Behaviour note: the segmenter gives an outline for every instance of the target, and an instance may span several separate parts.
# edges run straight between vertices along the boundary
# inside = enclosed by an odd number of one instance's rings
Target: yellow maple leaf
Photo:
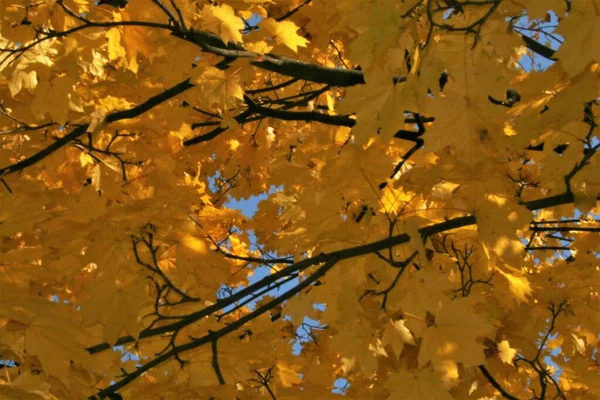
[[[298,370],[300,370],[300,366],[292,365],[280,360],[276,364],[276,373],[280,384],[284,387],[289,387],[300,384],[301,380],[298,374]]]
[[[194,269],[199,263],[200,257],[205,256],[208,252],[208,248],[206,242],[202,239],[186,234],[180,239],[177,247],[176,258],[177,271],[181,282],[184,282],[189,274],[193,274]]]
[[[402,188],[394,189],[391,185],[387,185],[381,193],[380,199],[379,201],[382,207],[379,211],[393,215],[398,215],[398,211],[409,201],[413,198],[413,194],[407,191]]]
[[[499,356],[503,363],[511,364],[518,351],[515,349],[511,348],[509,342],[506,340],[502,340],[498,345]]]
[[[109,60],[114,60],[119,59],[125,56],[126,52],[125,53],[125,48],[121,44],[121,34],[118,28],[111,28],[106,32],[105,36],[108,41],[108,54]]]
[[[203,29],[209,30],[220,35],[220,36],[225,43],[231,42],[238,43],[244,42],[241,32],[245,27],[241,18],[235,15],[233,8],[226,4],[224,4],[219,6],[207,5],[199,12],[200,22],[200,28]]]
[[[211,106],[215,104],[222,106],[229,106],[235,104],[235,99],[243,99],[243,90],[239,83],[239,77],[228,72],[220,70],[215,67],[210,66],[205,69],[197,77],[192,79],[193,83],[197,84],[199,99],[202,103]]]
[[[406,321],[402,319],[396,321],[392,321],[392,325],[393,325],[396,331],[402,342],[407,343],[411,345],[415,345],[415,342],[413,337],[410,331],[405,325]]]
[[[341,114],[355,113],[357,124],[351,129],[357,144],[368,143],[375,133],[379,132],[389,137],[400,127],[404,127],[404,116],[395,110],[408,108],[406,105],[407,97],[402,94],[403,86],[390,84],[392,76],[384,72],[377,74],[369,74],[365,75],[366,84],[348,88],[346,94],[335,111]]]
[[[572,332],[571,334],[573,339],[574,349],[578,352],[583,355],[585,355],[586,346],[585,345],[585,341],[574,333]]]
[[[126,109],[131,107],[132,103],[123,98],[116,97],[111,95],[105,97],[98,100],[98,105],[106,112],[110,112],[110,111]]]
[[[83,152],[81,153],[80,154],[80,162],[82,167],[84,167],[89,164],[94,164],[94,159],[88,154]]]
[[[389,398],[398,399],[425,399],[448,400],[453,399],[440,381],[439,376],[430,368],[426,367],[418,370],[401,370],[391,376],[386,385],[391,391]]]
[[[8,85],[10,92],[13,97],[17,95],[21,90],[23,88],[30,90],[34,89],[38,84],[36,71],[32,71],[26,72],[22,70],[15,73],[13,77],[9,82]]]
[[[569,16],[560,26],[559,32],[565,36],[566,40],[557,51],[555,56],[561,60],[561,66],[569,75],[574,76],[582,72],[591,61],[600,62],[600,16],[597,15],[591,19],[587,14],[579,12]]]
[[[4,382],[0,382],[0,397],[4,400],[57,400],[57,397],[45,394],[50,389],[51,385],[47,382],[47,378],[42,374],[29,372],[23,372],[16,377],[16,379],[12,380],[9,385]]]
[[[75,80],[67,76],[62,77],[57,77],[51,81],[43,81],[37,86],[35,98],[31,104],[32,111],[37,119],[43,119],[47,113],[51,116],[54,121],[63,124],[67,122],[68,118],[69,105],[74,89]]]
[[[146,286],[143,281],[134,282],[128,285],[123,285],[119,282],[112,279],[108,279],[101,282],[92,287],[89,293],[89,299],[82,306],[82,310],[84,322],[89,325],[100,323],[104,326],[104,339],[109,343],[114,344],[121,334],[124,328],[130,335],[137,336],[140,330],[140,326],[138,320],[138,314],[143,304],[147,301]]]
[[[70,210],[69,220],[82,223],[86,223],[97,218],[106,211],[106,198],[100,196],[98,192],[91,187],[88,186],[83,188],[78,196],[70,198],[68,202],[64,205]],[[79,156],[82,166],[89,162],[88,157],[92,158],[87,154],[79,153],[84,155],[84,157]]]
[[[347,127],[339,127],[335,132],[333,136],[333,139],[336,145],[341,145],[347,142],[351,134],[351,128]]]
[[[258,54],[265,54],[270,52],[273,48],[273,46],[268,45],[267,41],[262,40],[255,42],[251,43],[247,43],[245,46],[247,50]]]
[[[303,37],[297,34],[298,27],[292,21],[285,21],[279,22],[272,18],[266,18],[258,25],[270,36],[275,37],[278,44],[283,44],[295,52],[297,52],[298,46],[305,47],[310,42]]]
[[[81,333],[72,322],[57,315],[47,314],[41,314],[36,317],[28,327],[26,335],[26,347],[29,354],[38,356],[46,372],[59,378],[64,382],[68,382],[67,377],[70,360],[79,361],[87,360],[89,356],[83,349],[75,344],[82,341],[76,337],[81,335]]]
[[[150,39],[143,27],[133,26],[125,26],[123,29],[123,44],[129,58],[127,68],[137,74],[139,66],[137,60],[138,53],[148,59],[149,59],[153,53]],[[125,20],[129,20],[130,18],[128,14],[122,11],[122,16]]]
[[[526,298],[532,294],[532,289],[531,285],[529,281],[526,276],[519,277],[509,273],[505,272],[500,269],[495,269],[499,272],[507,279],[510,292],[514,295],[518,302],[528,302],[528,298]]]
[[[424,365],[429,362],[437,363],[442,360],[449,360],[462,363],[466,366],[479,365],[484,361],[484,347],[476,341],[476,338],[489,334],[493,331],[493,327],[484,315],[478,314],[466,298],[449,303],[445,303],[441,310],[435,316],[435,324],[425,329],[422,335],[422,341],[419,356],[419,365]]]
[[[29,296],[21,296],[8,301],[2,301],[2,310],[3,316],[8,316],[12,321],[8,324],[16,324],[15,327],[24,328],[24,349],[29,356],[35,356],[39,359],[46,374],[57,378],[68,385],[69,371],[71,361],[87,365],[90,360],[90,356],[83,348],[85,334],[69,317],[69,313],[65,306]],[[3,290],[3,295],[7,297],[8,292],[13,295],[12,290]],[[8,326],[3,323],[3,331]]]
[[[397,356],[401,354],[404,344],[415,345],[415,342],[411,332],[405,325],[405,320],[394,321],[390,319],[390,325],[386,324],[384,332],[381,340],[384,346],[390,345]]]

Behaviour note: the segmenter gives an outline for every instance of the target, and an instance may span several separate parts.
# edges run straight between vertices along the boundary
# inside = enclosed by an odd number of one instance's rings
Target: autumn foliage
[[[599,97],[600,93],[600,0],[0,0],[0,398],[9,400],[128,399],[168,400],[183,399],[600,399],[600,224],[597,218],[600,187]],[[262,198],[255,211],[235,204],[254,196]]]

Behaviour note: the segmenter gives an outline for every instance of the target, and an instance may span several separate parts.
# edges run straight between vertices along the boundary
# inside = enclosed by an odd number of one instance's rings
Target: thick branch
[[[64,136],[58,139],[48,146],[32,156],[29,157],[12,165],[6,167],[0,168],[0,176],[7,175],[24,169],[40,161],[56,151],[66,145],[71,141],[86,133],[89,124],[84,125],[80,125]]]
[[[303,7],[309,4],[313,1],[311,0],[305,0],[304,2],[289,11],[276,19],[279,22],[283,21],[292,16],[297,12]]]
[[[215,341],[229,333],[233,332],[249,322],[264,314],[292,297],[314,283],[323,276],[337,263],[338,259],[330,256],[317,270],[300,283],[282,295],[266,303],[252,312],[231,323],[216,331],[211,331],[200,338],[196,338],[188,343],[174,347],[169,351],[159,356],[128,374],[124,378],[99,392],[96,396],[101,399],[106,398],[111,394],[124,387],[140,376],[153,368],[183,352],[191,350]],[[94,396],[89,398],[93,400]]]
[[[248,96],[244,96],[244,100],[248,106],[249,110],[253,113],[261,114],[265,116],[282,120],[295,121],[315,121],[330,125],[351,127],[356,124],[356,120],[347,116],[339,115],[332,115],[308,111],[287,111],[262,107],[251,100]]]
[[[504,398],[511,400],[519,400],[517,397],[513,396],[506,391],[495,379],[483,365],[480,365],[479,368],[482,373],[486,378],[501,394]]]
[[[190,324],[212,314],[217,311],[232,304],[246,296],[251,295],[254,291],[272,283],[292,273],[304,270],[310,267],[324,262],[332,257],[338,260],[344,260],[373,253],[410,242],[410,235],[403,233],[370,243],[333,252],[328,254],[324,253],[298,262],[288,266],[237,292],[233,295],[219,301],[212,305],[190,315],[175,323],[151,329],[146,329],[140,332],[139,339],[151,337],[171,332]],[[446,231],[476,224],[476,217],[471,215],[451,219],[424,227],[419,230],[419,234],[425,239],[432,235],[438,234]],[[568,196],[559,195],[523,203],[525,207],[532,211],[570,203],[574,200],[571,195],[570,202]],[[110,344],[102,343],[86,349],[91,355],[111,348]],[[135,338],[131,336],[119,338],[116,345],[120,345],[135,342]]]
[[[199,338],[194,338],[188,343],[173,347],[146,364],[132,372],[125,375],[123,379],[104,389],[96,395],[101,399],[108,397],[131,382],[144,373],[183,352],[194,349],[208,343],[212,343],[225,335],[238,329],[248,322],[269,311],[314,283],[323,276],[339,261],[361,256],[409,242],[410,236],[404,233],[374,242],[325,254],[325,253],[306,259],[285,268],[238,292],[227,298],[223,299],[204,309],[189,315],[174,323],[157,328],[145,329],[140,334],[139,339],[177,331],[184,327],[228,306],[281,278],[317,265],[322,264],[318,269],[297,285],[282,295],[275,298],[248,314],[216,331],[212,331]],[[476,220],[474,216],[463,216],[435,224],[419,229],[419,233],[424,241],[430,236],[450,230],[475,224]],[[87,349],[90,355],[111,348],[107,342]],[[128,336],[118,340],[116,345],[134,342],[135,338]],[[563,197],[553,196],[554,205],[562,204]],[[522,203],[526,207],[533,210],[531,203]],[[482,373],[486,374],[485,367],[481,366]],[[489,382],[495,383],[493,377]],[[549,200],[546,204],[551,206]],[[491,377],[488,372],[486,377]],[[98,398],[93,396],[89,399]]]
[[[548,59],[553,61],[557,61],[557,59],[553,57],[555,53],[555,50],[545,46],[528,36],[521,34],[521,38],[525,43],[526,47],[532,51]]]
[[[199,46],[203,51],[230,59],[243,58],[252,58],[251,64],[257,67],[297,79],[334,86],[345,87],[365,83],[363,71],[356,69],[348,69],[332,68],[300,61],[270,53],[263,55],[245,50],[241,45],[225,44],[220,37],[212,33],[190,29],[185,30],[181,25],[175,26],[148,21],[108,21],[102,22],[88,21],[83,24],[62,32],[48,31],[45,36],[34,41],[22,47],[11,49],[0,49],[1,53],[15,54],[25,52],[41,42],[53,38],[62,38],[82,30],[92,28],[106,28],[122,26],[140,26],[171,31],[173,35]],[[523,40],[529,49],[551,60],[555,51],[522,34]]]
[[[117,111],[107,115],[105,119],[107,123],[115,122],[121,120],[134,118],[148,111],[169,99],[178,95],[195,86],[190,83],[189,79],[186,80],[161,93],[150,98],[143,103],[127,110]],[[0,176],[7,175],[24,169],[40,161],[69,143],[87,132],[89,124],[80,125],[64,136],[58,139],[48,146],[37,153],[21,161],[6,167],[0,168]]]
[[[212,366],[214,370],[220,385],[224,385],[226,384],[221,371],[220,368],[218,360],[218,354],[217,341],[216,339],[211,342],[212,360]]]

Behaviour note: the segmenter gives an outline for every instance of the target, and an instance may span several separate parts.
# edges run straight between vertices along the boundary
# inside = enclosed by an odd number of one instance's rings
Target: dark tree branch
[[[520,400],[516,397],[510,394],[500,385],[483,365],[479,365],[479,368],[482,373],[485,377],[501,394],[504,398],[511,400]]]
[[[4,178],[0,178],[0,181],[8,192],[11,194],[13,193],[12,189],[10,187],[7,183]]]
[[[17,55],[17,57],[25,52],[47,40],[54,38],[63,38],[83,30],[93,28],[108,28],[126,26],[138,26],[173,31],[174,27],[159,23],[144,21],[119,21],[97,22],[87,21],[83,24],[67,30],[59,32],[51,30],[47,31],[39,31],[37,36],[41,35],[43,37],[38,37],[29,43],[15,48],[0,48],[0,54],[5,52],[6,56],[0,61],[0,66],[9,60],[11,55]]]
[[[168,333],[195,322],[237,302],[247,296],[291,274],[302,271],[331,259],[342,260],[369,254],[409,242],[411,237],[406,234],[401,234],[370,243],[333,252],[328,254],[324,253],[303,260],[288,266],[237,292],[197,312],[190,314],[179,322],[155,328],[141,330],[139,338],[142,339]],[[419,233],[425,238],[431,235],[476,223],[474,216],[463,216],[419,229]],[[86,349],[91,355],[111,348],[111,344],[103,343]],[[137,340],[131,336],[119,338],[116,345],[131,343]]]
[[[381,309],[385,310],[389,293],[394,289],[406,268],[418,254],[418,251],[414,251],[408,258],[400,262],[396,261],[394,267],[399,269],[395,277],[392,281],[387,288],[380,291],[371,290],[367,290],[361,297],[361,299],[367,295],[383,296],[381,307]],[[380,255],[376,252],[375,254]]]
[[[405,119],[405,123],[413,123],[417,125],[417,131],[398,130],[394,135],[395,138],[401,139],[415,143],[402,157],[401,161],[396,165],[390,177],[391,180],[402,168],[408,159],[421,148],[422,148],[425,142],[421,137],[426,131],[425,124],[427,122],[431,122],[435,120],[435,118],[429,117],[423,117],[417,113],[412,113],[414,117]],[[379,189],[383,189],[387,186],[388,182],[383,182],[379,185]]]
[[[224,57],[231,61],[237,58],[250,58],[252,64],[260,68],[297,79],[302,79],[312,82],[342,87],[365,83],[362,70],[331,68],[300,61],[272,54],[261,55],[245,50],[242,46],[229,44],[225,44],[217,35],[207,32],[185,28],[183,20],[179,23],[174,15],[161,1],[157,0],[169,13],[176,24],[171,25],[149,21],[90,21],[74,14],[70,16],[84,22],[82,25],[60,32],[53,31],[41,32],[42,36],[23,46],[12,49],[0,49],[0,53],[7,53],[7,56],[0,64],[6,61],[10,55],[22,53],[42,42],[52,38],[66,37],[81,30],[93,28],[106,28],[124,26],[139,26],[170,31],[175,36],[199,46],[203,51]],[[549,58],[553,57],[554,51],[542,45],[529,37],[521,35],[526,44],[532,51]],[[501,2],[500,1],[489,3],[493,5],[483,17],[466,27],[454,27],[442,24],[436,25],[445,29],[458,30],[472,30],[476,27],[481,25]],[[290,12],[294,12],[311,1],[307,1],[300,6]]]
[[[64,136],[58,139],[44,149],[29,157],[12,165],[0,168],[0,176],[7,175],[24,169],[40,161],[56,151],[66,145],[71,141],[86,133],[89,124],[84,125],[80,125]]]
[[[279,281],[276,282],[254,293],[246,298],[242,300],[233,307],[232,308],[215,315],[217,320],[217,321],[221,321],[224,317],[233,313],[239,310],[246,305],[261,298],[261,297],[274,291],[280,288],[293,280],[298,278],[298,273],[293,273]]]
[[[19,133],[27,131],[31,131],[40,130],[52,126],[57,125],[56,123],[50,122],[38,125],[30,125],[18,119],[11,115],[0,101],[0,114],[5,116],[19,125],[19,127],[12,129],[4,131],[0,131],[0,135],[6,135]]]
[[[228,129],[229,128],[220,127],[220,126],[216,128],[205,134],[198,136],[194,137],[183,142],[183,146],[188,146],[209,141],[215,138]]]
[[[193,30],[191,29],[183,33],[175,33],[173,34],[200,47],[203,51],[220,56],[234,59],[239,58],[247,58],[252,59],[251,64],[262,69],[266,70],[290,77],[317,83],[327,84],[331,86],[343,87],[352,86],[365,83],[362,71],[332,68],[300,61],[270,53],[262,55],[245,50],[242,46],[236,45],[225,45],[218,36],[208,32]]]
[[[211,331],[202,337],[196,338],[188,343],[176,346],[172,346],[171,350],[155,358],[151,361],[143,365],[132,372],[127,374],[120,380],[97,393],[96,396],[102,399],[107,398],[109,394],[113,393],[121,389],[146,372],[179,354],[199,347],[218,339],[240,328],[248,322],[255,319],[271,310],[306,288],[314,284],[317,280],[325,275],[339,260],[335,257],[330,256],[323,265],[292,289],[268,302],[233,322],[216,331]],[[95,397],[90,397],[91,400]]]
[[[351,127],[355,125],[357,121],[347,116],[342,116],[325,114],[317,112],[291,111],[285,111],[263,107],[252,101],[248,96],[244,96],[244,100],[248,106],[249,112],[260,114],[271,118],[275,118],[280,120],[295,121],[314,121],[330,125]]]
[[[143,329],[139,336],[139,340],[149,337],[178,331],[184,327],[210,315],[267,286],[279,279],[321,264],[323,264],[296,286],[235,321],[214,332],[210,332],[203,336],[181,345],[170,344],[170,350],[163,353],[134,371],[125,375],[122,379],[110,386],[100,391],[97,395],[100,399],[106,398],[127,385],[135,379],[151,369],[172,358],[179,357],[180,353],[199,347],[238,329],[248,322],[264,314],[315,283],[327,273],[337,262],[377,252],[395,246],[409,242],[411,237],[404,233],[374,242],[308,258],[286,267],[224,299],[219,300],[214,304],[184,317],[177,322],[156,328]],[[471,215],[456,218],[421,228],[418,232],[424,240],[431,236],[450,230],[475,224],[477,219]],[[566,197],[554,196],[549,198],[522,204],[533,211],[532,204],[542,204],[547,207],[565,204]],[[90,354],[96,353],[111,348],[111,344],[103,343],[87,349]],[[136,342],[135,338],[129,336],[118,339],[116,345]]]
[[[279,22],[283,21],[292,16],[297,12],[303,7],[309,4],[313,1],[311,0],[305,0],[305,1],[296,7],[290,10],[286,13],[275,19]]]
[[[259,386],[257,387],[263,387],[267,390],[272,400],[278,400],[269,385],[273,377],[272,371],[273,367],[269,367],[265,374],[262,374],[260,371],[256,370],[253,372],[259,377],[255,379],[254,378],[249,381],[256,382]]]
[[[491,16],[501,3],[503,0],[491,0],[493,1],[477,2],[469,5],[491,5],[487,11],[478,19],[465,26],[455,26],[444,23],[436,22],[434,14],[435,11],[445,11],[445,9],[437,10],[432,9],[433,1],[428,1],[426,7],[426,13],[428,21],[430,25],[427,37],[420,47],[424,48],[428,45],[435,29],[438,28],[448,31],[471,33],[475,35],[474,46],[477,42],[481,28],[487,19]]]
[[[218,358],[217,339],[211,341],[212,359],[212,366],[214,370],[220,385],[225,385],[226,383],[224,379],[219,365]],[[209,334],[213,333],[209,330]]]
[[[190,146],[196,144],[201,143],[212,140],[227,130],[230,127],[224,127],[220,126],[215,128],[209,132],[205,134],[188,139],[183,142],[183,146]],[[247,118],[252,114],[248,109],[242,112],[233,118],[235,121],[241,124],[242,123],[247,122]],[[194,125],[191,126],[194,127]]]
[[[179,29],[183,28],[180,24],[179,20],[178,20],[168,7],[166,7],[162,1],[163,0],[152,0],[152,2],[158,6],[164,13],[167,17],[170,23],[171,23],[176,27]]]
[[[294,264],[293,258],[275,258],[269,259],[256,257],[242,256],[230,253],[223,249],[223,247],[211,237],[209,235],[207,238],[211,241],[216,248],[216,251],[221,254],[226,258],[249,262],[250,263],[255,263],[263,265],[276,264]]]
[[[536,395],[535,390],[531,389],[534,394],[534,400],[545,400],[549,382],[556,388],[556,395],[553,399],[560,398],[566,400],[566,397],[546,366],[542,363],[541,356],[546,347],[547,342],[554,331],[556,327],[556,320],[561,313],[567,313],[569,310],[569,304],[565,299],[557,305],[553,301],[548,307],[548,309],[551,313],[550,324],[547,330],[539,344],[536,354],[532,359],[526,358],[522,355],[517,355],[517,356],[514,362],[515,367],[518,367],[518,363],[523,362],[529,365],[538,375],[538,379],[540,387],[540,396]]]
[[[293,78],[288,80],[277,85],[275,85],[258,89],[250,90],[246,91],[246,94],[252,95],[257,94],[263,93],[271,91],[275,91],[282,88],[286,87],[294,83],[299,81],[299,79],[297,78]]]
[[[103,154],[115,158],[120,163],[123,182],[127,182],[127,165],[134,165],[139,166],[143,165],[143,161],[136,161],[126,160],[122,157],[122,153],[113,151],[110,148],[118,137],[129,137],[135,135],[121,134],[117,131],[103,150],[93,145],[91,134],[88,132],[88,143],[86,144],[83,140],[75,139],[72,142],[68,143],[82,151],[87,151],[87,154],[93,158],[95,162],[103,162],[95,153]]]
[[[169,288],[180,296],[183,301],[197,302],[201,299],[192,297],[182,291],[175,285],[171,281],[162,270],[158,264],[157,252],[160,248],[156,245],[155,247],[154,236],[156,232],[156,226],[149,224],[142,229],[142,233],[139,235],[132,235],[132,245],[136,261],[138,264],[143,266],[153,273],[158,275]],[[151,256],[151,263],[144,262],[142,259],[138,246],[141,244],[145,245]]]
[[[526,47],[535,53],[540,55],[548,59],[553,61],[557,61],[559,59],[554,58],[555,50],[545,46],[528,36],[521,34],[521,38],[525,43]]]
[[[175,2],[175,0],[170,0],[170,2],[172,6],[175,10],[179,18],[179,23],[182,29],[186,29],[185,19],[184,18],[180,9]]]
[[[442,235],[442,238],[436,237],[432,237],[432,242],[437,251],[447,254],[454,258],[455,264],[460,272],[461,284],[460,288],[452,291],[456,293],[460,292],[463,297],[469,296],[474,285],[482,283],[489,285],[494,275],[492,273],[488,279],[475,279],[473,275],[473,266],[471,261],[469,260],[475,250],[474,246],[465,244],[463,251],[457,247],[455,241],[451,239],[448,241],[450,235]]]
[[[150,98],[143,103],[127,110],[118,111],[108,114],[105,118],[106,123],[116,122],[121,120],[134,118],[146,112],[160,104],[180,94],[195,86],[190,83],[189,79],[186,80],[161,93]],[[6,175],[20,171],[40,161],[69,143],[83,135],[88,131],[90,124],[84,124],[77,127],[45,148],[33,155],[12,165],[0,168],[0,176]]]
[[[533,247],[528,247],[525,249],[529,251],[542,250],[557,250],[559,251],[568,250],[568,247],[562,246],[537,246]]]

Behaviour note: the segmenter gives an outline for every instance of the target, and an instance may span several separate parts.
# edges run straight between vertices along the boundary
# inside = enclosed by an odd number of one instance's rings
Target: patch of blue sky
[[[253,27],[258,25],[262,20],[264,18],[260,15],[255,13],[247,20],[245,20],[246,24]]]
[[[314,341],[314,335],[313,330],[319,331],[325,329],[326,325],[321,324],[321,322],[305,316],[304,320],[298,327],[296,331],[296,338],[293,345],[292,350],[292,354],[296,355],[300,354],[303,348],[303,344],[309,342]]]
[[[347,390],[350,386],[350,384],[346,378],[340,377],[335,380],[333,384],[333,388],[331,391],[332,393],[341,395],[345,395]]]
[[[272,185],[269,190],[257,195],[247,197],[249,198],[235,199],[229,196],[223,205],[228,208],[238,210],[248,218],[252,218],[257,211],[259,202],[266,199],[271,194],[283,188]],[[258,297],[249,302],[246,306],[253,310],[258,301],[265,295],[274,295],[284,293],[298,283],[297,279],[293,279],[281,286],[273,289],[272,291],[265,292],[263,296]],[[259,266],[253,269],[253,273],[249,278],[249,284],[256,283],[271,273],[271,268],[268,266]],[[236,288],[232,288],[222,285],[218,292],[218,298],[222,299],[230,296],[245,288],[247,286],[240,286]],[[219,190],[215,183],[219,176],[217,173],[209,181],[209,185],[212,190]],[[252,230],[246,230],[251,243],[256,243],[256,238]],[[276,253],[269,252],[264,255],[270,257],[281,257]],[[236,306],[234,304],[223,310],[227,311]],[[240,299],[241,302],[248,298]]]
[[[554,361],[554,358],[558,357],[561,353],[562,352],[562,348],[561,347],[557,347],[557,348],[551,351],[549,356],[544,357],[544,361],[546,365],[551,366],[554,370],[552,376],[555,379],[559,379],[562,373],[563,373],[563,369]],[[567,362],[567,357],[562,356]]]
[[[140,357],[135,354],[125,350],[124,346],[120,345],[118,346],[113,346],[113,351],[122,353],[121,360],[121,362],[132,361],[139,361]]]
[[[549,20],[530,20],[526,14],[513,21],[513,29],[517,32],[523,35],[531,38],[543,45],[554,50],[558,49],[564,40],[562,36],[553,31],[558,25],[558,17],[553,11],[548,12]],[[520,67],[527,71],[543,71],[556,61],[551,60],[532,52],[522,57],[519,62]]]
[[[257,211],[259,202],[268,198],[269,194],[276,190],[276,186],[272,186],[268,192],[264,192],[258,195],[251,196],[245,199],[236,199],[229,197],[227,201],[223,205],[228,208],[240,210],[243,214],[249,218],[252,218]]]
[[[267,295],[273,296],[275,297],[283,294],[298,284],[298,279],[296,278],[288,281],[270,290],[266,290],[262,295],[254,297],[256,294],[250,294],[241,298],[235,303],[228,306],[222,309],[223,312],[227,312],[236,307],[236,304],[243,304],[251,310],[255,309],[257,303]],[[225,299],[233,295],[246,288],[246,285],[241,285],[235,288],[230,287],[226,285],[222,285],[217,293],[217,298],[220,300]],[[256,269],[254,274],[250,277],[249,282],[250,285],[260,281],[266,276],[268,276],[270,272],[268,267],[260,267]]]

